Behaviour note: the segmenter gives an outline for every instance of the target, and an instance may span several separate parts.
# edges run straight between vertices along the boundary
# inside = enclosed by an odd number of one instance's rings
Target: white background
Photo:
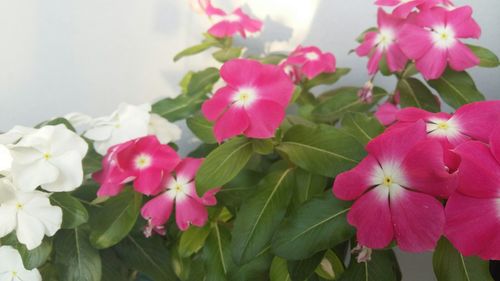
[[[204,69],[208,64],[216,64],[207,56],[199,56],[186,59],[174,64],[172,58],[177,52],[200,41],[201,35],[210,25],[207,19],[191,10],[186,0],[0,0],[0,131],[4,131],[17,124],[31,125],[51,117],[77,111],[96,116],[109,114],[120,102],[141,103],[167,96],[175,96],[178,92],[177,82],[188,69]],[[367,79],[365,68],[366,59],[347,54],[355,45],[354,38],[368,27],[375,25],[376,8],[370,0],[246,0],[245,9],[251,8],[252,13],[265,21],[265,28],[260,37],[246,41],[254,51],[289,50],[299,44],[316,45],[335,54],[340,67],[353,67],[352,73],[341,81],[341,85],[362,85]],[[483,36],[478,43],[500,54],[500,2],[496,0],[467,1],[475,8],[475,17],[483,28]],[[406,281],[433,281],[429,255],[404,255],[402,259]],[[500,98],[500,69],[476,69],[471,71],[481,91],[491,98]],[[228,9],[240,5],[244,1],[214,0],[215,5]],[[391,91],[395,81],[389,80],[377,81]],[[455,3],[462,4],[468,3],[462,0]]]

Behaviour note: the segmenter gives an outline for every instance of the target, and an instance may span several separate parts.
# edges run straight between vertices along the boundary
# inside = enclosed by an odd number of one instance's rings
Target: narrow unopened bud
[[[371,260],[372,249],[362,245],[358,244],[351,252],[353,255],[357,254],[357,255],[356,259],[358,263],[367,262]]]
[[[357,94],[361,101],[365,103],[371,103],[373,100],[373,90],[374,86],[371,80],[369,81],[367,81],[363,87],[359,90]]]

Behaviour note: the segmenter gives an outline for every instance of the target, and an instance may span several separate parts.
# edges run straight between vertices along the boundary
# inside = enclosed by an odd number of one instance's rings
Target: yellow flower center
[[[393,185],[393,181],[392,177],[388,176],[385,176],[383,180],[383,185],[387,187],[391,187],[392,183]]]
[[[46,160],[48,160],[52,157],[51,153],[47,152],[43,154],[43,158]]]
[[[140,169],[144,169],[149,167],[151,165],[152,161],[151,156],[150,156],[146,154],[141,154],[137,156],[135,160],[135,164],[136,168]]]

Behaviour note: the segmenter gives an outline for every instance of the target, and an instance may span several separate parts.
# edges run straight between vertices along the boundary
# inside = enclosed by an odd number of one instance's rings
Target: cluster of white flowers
[[[13,248],[9,246],[0,246],[0,281],[41,281],[42,277],[37,269],[29,270],[25,269],[23,262],[20,255],[18,251]]]
[[[72,113],[65,116],[68,121],[83,132],[83,136],[93,141],[96,152],[104,156],[111,146],[118,144],[137,138],[149,135],[156,135],[160,142],[165,144],[179,140],[181,136],[181,129],[160,116],[151,112],[151,104],[145,104],[136,106],[123,103],[119,105],[118,109],[110,115],[93,119],[86,115],[78,113]]]

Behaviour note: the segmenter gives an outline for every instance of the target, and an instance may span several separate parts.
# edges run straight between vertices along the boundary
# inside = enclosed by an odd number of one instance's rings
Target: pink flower
[[[208,16],[212,18],[216,22],[208,31],[208,33],[216,37],[231,37],[238,33],[245,38],[247,32],[254,33],[260,31],[262,28],[262,22],[258,20],[251,18],[246,14],[239,8],[235,10],[230,14],[228,14],[222,10],[214,7],[209,0],[204,1],[200,0],[200,6],[202,6]]]
[[[464,256],[478,256],[487,260],[500,260],[500,142],[500,126],[491,135],[490,145],[475,141],[466,142],[455,149],[461,158],[459,170],[459,185],[457,191],[448,200],[445,211],[446,217],[445,235]]]
[[[152,195],[160,192],[162,179],[166,173],[171,172],[179,162],[180,158],[174,150],[167,145],[162,145],[155,136],[146,136],[113,147],[109,149],[108,153],[103,160],[103,170],[94,174],[94,179],[101,184],[98,194],[100,196],[113,196],[119,193],[122,189],[124,184],[133,180],[135,190],[146,195]]]
[[[412,21],[415,24],[407,24],[403,26],[400,35],[399,45],[407,57],[416,61],[416,68],[422,73],[425,78],[429,80],[438,78],[442,75],[448,64],[453,70],[460,71],[470,68],[479,64],[479,58],[463,43],[458,39],[473,38],[480,38],[481,30],[477,23],[472,19],[472,9],[468,6],[453,9],[453,10],[437,7],[417,13]]]
[[[227,85],[219,89],[212,98],[206,101],[202,106],[202,112],[208,120],[215,121],[214,132],[218,142],[242,134],[251,138],[269,138],[274,136],[274,132],[278,128],[285,116],[285,110],[289,103],[293,94],[294,86],[288,77],[278,66],[262,64],[256,61],[244,59],[235,59],[224,64],[220,71],[221,76]]]
[[[343,200],[356,200],[350,210],[347,217],[349,223],[357,228],[357,239],[360,244],[370,248],[380,249],[388,246],[394,238],[402,250],[413,252],[419,252],[433,249],[442,233],[444,226],[444,209],[440,202],[435,197],[446,198],[453,190],[456,176],[448,173],[443,161],[443,149],[439,142],[427,138],[424,121],[419,121],[408,127],[398,130],[391,130],[372,140],[367,146],[368,156],[353,169],[337,176],[334,183],[333,190],[335,196]]]
[[[211,206],[216,204],[215,193],[220,189],[214,189],[209,191],[201,198],[197,195],[194,181],[195,175],[201,164],[204,159],[186,158],[175,168],[175,175],[171,175],[166,177],[162,184],[163,192],[145,204],[141,211],[142,216],[149,221],[146,233],[151,229],[155,230],[162,229],[164,224],[166,224],[171,214],[175,203],[175,220],[180,230],[185,231],[192,224],[200,227],[204,225],[208,219],[208,213],[205,206]]]
[[[386,102],[378,107],[374,115],[381,124],[385,126],[388,126],[396,122],[396,118],[397,114],[400,110],[397,105],[392,104],[394,103]]]
[[[304,74],[309,80],[323,73],[331,73],[336,71],[336,60],[333,54],[329,53],[323,53],[319,48],[314,46],[310,46],[306,47],[298,46],[281,65],[285,69],[290,67],[298,71],[298,79],[301,79]]]
[[[378,0],[374,3],[377,5],[382,6],[396,7],[393,12],[393,15],[400,17],[405,18],[416,8],[423,10],[428,9],[440,4],[449,6],[453,6],[452,2],[448,0]]]
[[[380,62],[385,54],[390,71],[395,72],[403,70],[408,60],[408,59],[402,51],[397,43],[399,39],[399,31],[404,22],[402,19],[386,13],[383,9],[378,9],[378,32],[366,32],[363,43],[357,47],[356,52],[358,56],[366,56],[370,57],[367,67],[370,74],[373,75],[378,71]]]

